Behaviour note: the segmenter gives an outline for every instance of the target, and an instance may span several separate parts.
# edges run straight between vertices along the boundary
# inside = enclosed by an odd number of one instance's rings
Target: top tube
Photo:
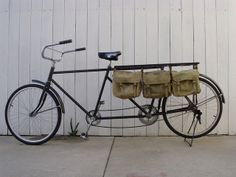
[[[54,74],[59,74],[74,73],[91,72],[103,72],[109,70],[109,71],[118,70],[133,70],[148,69],[152,69],[159,68],[164,69],[164,67],[170,67],[187,66],[194,66],[192,67],[197,68],[197,65],[200,63],[198,62],[189,62],[185,63],[173,63],[155,64],[151,64],[133,65],[118,65],[113,67],[115,68],[110,67],[106,68],[100,68],[88,69],[72,70],[54,71]]]

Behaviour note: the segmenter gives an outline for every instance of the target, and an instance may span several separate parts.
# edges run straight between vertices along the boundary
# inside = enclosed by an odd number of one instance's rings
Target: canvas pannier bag
[[[174,96],[185,96],[193,94],[197,94],[201,92],[200,86],[199,83],[199,74],[198,70],[194,69],[190,70],[187,70],[178,72],[174,71],[172,71],[172,92]]]
[[[113,95],[119,98],[124,99],[134,98],[140,96],[141,92],[141,72],[135,72],[121,71],[117,71],[117,70],[113,72],[113,80],[112,84],[113,90]]]
[[[171,95],[171,80],[170,73],[169,71],[165,71],[159,70],[161,71],[157,71],[147,72],[143,73],[143,97],[148,98],[156,98],[167,97]]]

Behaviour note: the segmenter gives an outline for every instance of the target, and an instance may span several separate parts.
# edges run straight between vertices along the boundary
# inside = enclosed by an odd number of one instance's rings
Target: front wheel
[[[9,98],[6,105],[5,112],[5,117],[8,128],[12,134],[15,138],[24,143],[30,145],[37,145],[42,144],[46,142],[54,136],[58,130],[61,122],[61,110],[60,105],[57,99],[53,93],[49,91],[45,92],[45,98],[43,104],[37,112],[37,113],[33,115],[31,114],[35,109],[38,106],[40,98],[43,92],[44,87],[40,85],[34,84],[30,84],[21,87],[16,90]]]
[[[184,97],[179,97],[171,96],[167,98],[164,98],[162,106],[164,120],[169,128],[176,134],[185,138],[198,138],[202,136],[206,135],[212,131],[217,125],[221,117],[222,113],[223,106],[220,94],[213,84],[204,78],[200,78],[200,84],[201,92],[196,95],[192,95]],[[190,109],[186,111],[181,111],[181,109],[189,107],[189,100],[191,100],[195,107],[195,111]],[[198,115],[195,113],[201,113]]]

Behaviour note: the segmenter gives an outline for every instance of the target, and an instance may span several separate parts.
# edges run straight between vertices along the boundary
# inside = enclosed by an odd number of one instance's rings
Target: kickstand
[[[193,127],[193,132],[192,137],[190,138],[184,138],[184,140],[191,148],[193,144],[193,141],[196,129],[198,123],[198,119],[196,122],[195,121],[195,117],[194,118],[190,127],[188,131],[188,134],[192,128],[192,127]],[[194,125],[194,121],[196,123],[195,124],[194,127],[193,126],[193,123]]]
[[[80,136],[82,139],[87,140],[88,138],[88,133],[90,129],[90,128],[95,120],[92,120],[89,125],[85,133],[83,131]]]

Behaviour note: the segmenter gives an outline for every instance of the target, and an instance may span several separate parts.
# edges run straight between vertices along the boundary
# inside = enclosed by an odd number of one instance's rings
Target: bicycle
[[[182,137],[191,139],[190,146],[194,138],[198,138],[208,134],[216,127],[222,115],[223,105],[225,101],[222,91],[215,81],[201,73],[199,78],[201,89],[201,93],[188,96],[178,97],[172,96],[156,99],[152,97],[150,104],[140,105],[132,98],[129,99],[134,106],[139,110],[137,115],[108,116],[102,116],[100,106],[105,103],[101,100],[106,82],[112,83],[112,79],[109,75],[110,72],[116,70],[136,70],[159,69],[163,70],[167,68],[171,69],[175,67],[191,66],[197,70],[198,62],[180,63],[149,64],[137,65],[124,65],[111,67],[111,62],[116,61],[122,52],[99,52],[98,55],[101,58],[109,61],[107,68],[59,71],[55,71],[55,64],[61,61],[64,54],[86,50],[86,48],[79,48],[72,50],[62,52],[54,49],[55,46],[67,44],[72,42],[72,40],[65,40],[58,43],[45,46],[42,51],[42,58],[52,62],[51,68],[49,72],[47,81],[43,82],[38,80],[32,80],[32,84],[21,86],[12,93],[7,102],[5,109],[5,117],[7,126],[13,136],[18,140],[29,145],[37,145],[45,143],[53,137],[57,132],[60,126],[62,114],[65,113],[64,104],[57,91],[52,87],[52,83],[56,87],[86,114],[86,121],[88,125],[87,131],[81,134],[81,138],[87,138],[89,130],[91,126],[98,126],[102,120],[138,118],[142,122],[143,126],[148,126],[154,124],[159,118],[162,115],[165,122],[171,131]],[[78,102],[53,79],[53,75],[59,74],[76,73],[83,73],[86,72],[106,72],[103,81],[94,110],[87,110]],[[58,52],[59,52],[61,57],[57,59],[51,57],[45,56],[45,50],[49,49]],[[134,109],[133,108],[122,108],[124,109]],[[153,105],[157,101],[157,106]],[[112,112],[117,110],[108,110]],[[132,128],[130,127],[122,127],[125,128]]]

